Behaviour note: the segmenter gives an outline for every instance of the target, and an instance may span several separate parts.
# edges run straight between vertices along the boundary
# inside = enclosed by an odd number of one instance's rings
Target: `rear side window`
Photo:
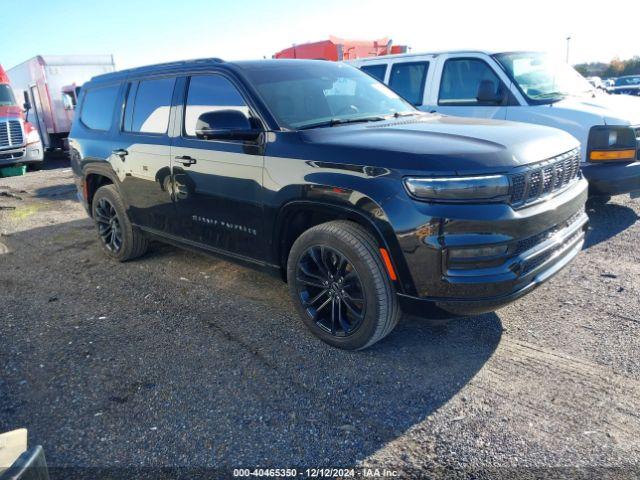
[[[422,105],[425,82],[429,64],[428,62],[411,62],[409,63],[398,63],[393,65],[390,76],[389,85],[393,90],[405,99],[415,105]]]
[[[387,68],[387,64],[381,64],[377,65],[366,65],[361,67],[361,70],[366,73],[380,81],[383,82],[386,74]]]
[[[205,75],[201,76],[195,76],[190,79],[185,112],[184,127],[184,131],[187,136],[195,136],[196,125],[198,117],[206,112],[224,109],[231,109],[240,111],[249,118],[249,108],[239,92],[233,84],[225,78],[219,75]]]
[[[140,133],[146,133],[163,134],[167,132],[175,78],[162,78],[141,81],[137,84],[132,85],[129,91],[125,113],[125,131]]]
[[[93,88],[86,90],[80,118],[82,123],[90,129],[105,131],[109,130],[111,125],[116,101],[120,85],[113,85],[107,87]]]
[[[482,82],[491,82],[495,93],[498,94],[502,88],[500,80],[490,66],[480,59],[451,59],[446,61],[443,70],[440,88],[439,101],[439,105],[484,105],[484,103],[478,101],[478,93]]]

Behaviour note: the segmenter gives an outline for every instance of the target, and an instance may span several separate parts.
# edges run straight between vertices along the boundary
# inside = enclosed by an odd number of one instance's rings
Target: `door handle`
[[[112,154],[118,156],[123,162],[125,161],[125,157],[128,155],[128,151],[124,149],[114,149],[116,150],[112,150]]]
[[[175,157],[176,162],[181,164],[185,166],[189,166],[194,164],[197,163],[197,160],[189,156],[179,156]]]

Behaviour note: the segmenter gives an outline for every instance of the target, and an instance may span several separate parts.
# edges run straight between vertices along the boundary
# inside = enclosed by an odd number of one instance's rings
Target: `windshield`
[[[556,61],[547,54],[528,52],[498,54],[495,57],[516,83],[522,92],[530,99],[535,101],[550,102],[557,101],[567,96],[581,96],[588,92],[592,92],[593,88],[586,79],[568,64]]]
[[[615,82],[615,86],[636,86],[640,85],[640,76],[635,76],[631,77],[622,77],[618,78]]]
[[[357,69],[346,64],[321,61],[291,61],[277,60],[267,64],[246,68],[245,72],[263,100],[281,126],[291,129],[312,128],[318,126],[329,126],[360,121],[376,121],[392,115],[419,113],[416,109],[383,84]]]
[[[5,84],[0,84],[0,106],[15,106],[16,104],[14,96],[12,91],[9,85]]]

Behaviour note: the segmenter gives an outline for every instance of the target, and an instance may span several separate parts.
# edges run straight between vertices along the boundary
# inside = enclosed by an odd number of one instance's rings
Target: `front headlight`
[[[634,160],[636,156],[637,142],[634,129],[627,127],[605,126],[595,126],[590,129],[588,144],[588,159],[591,161],[625,161]]]
[[[28,122],[24,122],[24,128],[26,135],[26,144],[31,145],[37,143],[41,141],[39,134],[37,130],[33,125]]]
[[[459,177],[446,177],[422,178],[418,177],[406,178],[404,182],[407,189],[410,194],[420,199],[449,202],[466,201],[498,201],[505,200],[509,194],[509,179],[503,175],[489,175],[487,176]]]

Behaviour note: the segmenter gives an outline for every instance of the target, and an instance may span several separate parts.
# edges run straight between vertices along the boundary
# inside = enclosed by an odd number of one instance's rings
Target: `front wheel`
[[[375,343],[390,333],[397,324],[401,314],[393,285],[382,262],[376,241],[367,231],[355,223],[346,221],[332,221],[312,228],[304,232],[294,243],[288,258],[287,275],[291,296],[302,319],[308,328],[323,341],[336,347],[351,350],[363,349]]]

